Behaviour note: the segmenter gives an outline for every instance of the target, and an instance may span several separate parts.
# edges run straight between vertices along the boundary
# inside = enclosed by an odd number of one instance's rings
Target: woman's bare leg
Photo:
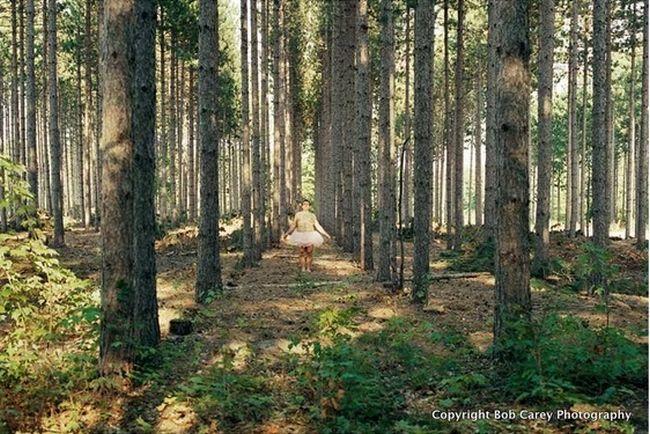
[[[311,245],[306,247],[306,259],[305,257],[307,271],[310,272],[312,271],[313,251],[314,247]]]
[[[304,271],[306,266],[306,248],[302,246],[300,246],[299,249],[299,263],[301,271]]]

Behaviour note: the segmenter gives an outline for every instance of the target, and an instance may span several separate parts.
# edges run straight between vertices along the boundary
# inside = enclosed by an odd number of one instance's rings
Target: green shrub
[[[647,349],[627,339],[620,330],[610,327],[594,329],[581,319],[551,315],[532,325],[529,335],[506,343],[509,353],[521,355],[520,359],[501,367],[505,391],[519,401],[561,403],[587,401],[605,401],[611,398],[615,390],[624,391],[631,387],[645,387],[647,368]]]
[[[216,366],[212,368],[204,375],[197,375],[190,377],[185,385],[181,386],[180,391],[192,400],[197,414],[206,421],[216,419],[227,426],[243,422],[260,421],[269,415],[273,400],[266,385],[264,377],[245,373],[234,372],[231,365],[227,363],[222,366]]]
[[[22,225],[30,233],[0,234],[0,335],[0,427],[3,423],[14,429],[29,429],[36,416],[60,402],[72,391],[80,388],[95,375],[99,313],[98,300],[88,281],[81,280],[59,264],[56,252],[45,245],[33,212],[33,200],[21,175],[21,167],[7,164],[5,157],[0,157],[0,162],[9,177],[4,190],[11,192],[6,198],[14,202],[3,202],[0,207],[7,207],[19,211]]]

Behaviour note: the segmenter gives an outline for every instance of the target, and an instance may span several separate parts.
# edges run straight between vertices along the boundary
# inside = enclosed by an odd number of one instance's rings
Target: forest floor
[[[487,352],[492,340],[492,322],[494,305],[493,278],[488,272],[469,277],[433,281],[427,306],[412,305],[407,293],[394,294],[359,270],[348,255],[329,243],[316,251],[313,274],[298,272],[296,252],[286,245],[266,251],[259,266],[244,271],[237,266],[238,252],[222,253],[224,291],[207,306],[198,308],[193,301],[196,252],[196,228],[188,227],[171,232],[157,242],[158,298],[163,341],[152,366],[136,372],[130,386],[107,385],[107,391],[81,393],[52,411],[43,424],[53,431],[110,432],[146,433],[225,432],[262,433],[359,432],[427,433],[432,432],[632,432],[647,432],[647,390],[632,390],[613,404],[582,403],[565,406],[584,411],[626,409],[633,412],[630,422],[538,420],[462,420],[454,423],[432,419],[432,410],[522,410],[557,409],[558,405],[526,404],[489,387],[492,360]],[[627,240],[614,242],[614,260],[623,265],[622,272],[642,289],[640,293],[612,294],[609,323],[621,328],[632,341],[647,344],[647,254],[639,254]],[[533,304],[536,318],[549,313],[582,318],[589,324],[603,326],[607,320],[597,297],[544,282],[533,281]],[[99,282],[100,256],[98,233],[73,229],[66,234],[67,246],[59,251],[62,264],[81,277]],[[435,238],[431,248],[433,274],[449,272],[450,262],[442,241]],[[553,255],[571,260],[577,256],[576,242],[558,235],[553,237]],[[190,318],[195,332],[185,337],[168,335],[169,319]],[[410,243],[406,244],[406,271],[410,271]]]

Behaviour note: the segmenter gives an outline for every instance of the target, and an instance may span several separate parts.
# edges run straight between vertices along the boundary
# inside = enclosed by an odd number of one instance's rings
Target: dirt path
[[[222,254],[224,292],[206,308],[199,308],[193,302],[196,250],[195,228],[187,228],[173,232],[157,244],[158,289],[160,320],[165,351],[174,351],[154,377],[156,388],[144,387],[112,403],[113,416],[95,415],[94,432],[110,432],[109,427],[120,426],[130,432],[222,432],[222,427],[213,424],[207,427],[197,414],[201,411],[176,398],[179,388],[187,387],[188,379],[199,378],[227,359],[235,372],[251,373],[265,378],[269,387],[265,390],[281,402],[293,380],[286,363],[288,354],[300,355],[307,350],[302,345],[313,333],[324,312],[350,310],[350,326],[343,331],[353,337],[381,331],[398,318],[405,318],[414,329],[423,324],[440,333],[453,330],[463,335],[476,350],[483,353],[492,341],[493,278],[488,276],[438,281],[432,286],[429,305],[423,309],[412,304],[406,294],[391,294],[368,275],[359,271],[348,255],[329,245],[317,250],[314,260],[314,274],[298,273],[296,265],[296,252],[286,246],[266,251],[260,265],[247,271],[237,268],[238,253]],[[81,276],[97,280],[100,265],[97,233],[72,230],[67,236],[68,247],[61,251],[61,261]],[[533,301],[537,312],[557,311],[580,316],[591,322],[604,323],[604,314],[595,312],[596,301],[586,296],[576,295],[566,296],[542,287],[533,291]],[[298,412],[283,412],[281,408],[259,422],[234,421],[235,432],[313,432],[306,417]],[[615,296],[610,319],[616,325],[643,330],[646,324],[647,297]],[[168,336],[169,319],[188,316],[195,322],[195,334],[184,338]],[[432,244],[433,272],[444,271],[448,263],[440,258],[441,244]],[[412,406],[427,408],[426,400]]]

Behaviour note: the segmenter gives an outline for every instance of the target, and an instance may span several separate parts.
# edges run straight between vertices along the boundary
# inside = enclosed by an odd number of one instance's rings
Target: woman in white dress
[[[331,240],[330,235],[325,231],[319,223],[314,213],[310,211],[310,201],[306,199],[301,203],[302,210],[297,212],[287,232],[283,235],[283,239],[289,244],[299,247],[299,264],[302,271],[312,272],[313,251],[315,247],[322,245],[324,241],[323,236]]]

